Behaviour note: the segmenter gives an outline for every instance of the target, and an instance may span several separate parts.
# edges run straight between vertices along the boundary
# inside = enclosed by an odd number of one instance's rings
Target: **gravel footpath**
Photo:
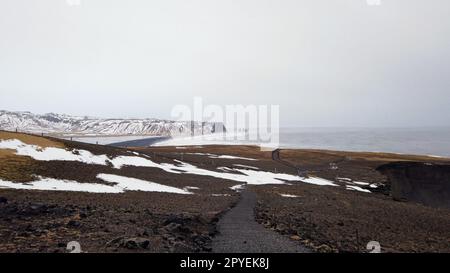
[[[237,205],[222,217],[218,223],[218,229],[219,233],[213,240],[212,247],[212,251],[218,253],[306,253],[311,251],[297,243],[275,232],[265,228],[254,220],[254,208],[256,204],[256,193],[246,190],[241,193],[241,199]]]

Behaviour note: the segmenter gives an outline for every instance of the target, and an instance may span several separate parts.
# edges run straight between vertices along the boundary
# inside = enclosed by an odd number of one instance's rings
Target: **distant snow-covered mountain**
[[[191,129],[196,136],[203,133],[208,134],[224,130],[221,123],[198,122],[182,121],[176,121],[153,119],[111,119],[73,116],[62,114],[49,113],[47,114],[35,114],[28,112],[16,112],[0,110],[0,129],[3,130],[36,133],[75,135],[144,135],[170,136],[191,135]]]

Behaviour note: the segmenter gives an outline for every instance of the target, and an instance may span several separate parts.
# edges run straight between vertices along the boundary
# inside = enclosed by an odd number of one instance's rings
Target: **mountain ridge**
[[[83,116],[75,116],[64,114],[55,113],[37,114],[27,111],[14,111],[0,110],[0,129],[8,131],[17,131],[31,133],[38,133],[70,135],[144,135],[167,136],[175,136],[207,134],[213,133],[219,130],[224,130],[223,123],[189,121],[175,121],[162,119],[150,118],[138,119],[140,118],[103,118]]]

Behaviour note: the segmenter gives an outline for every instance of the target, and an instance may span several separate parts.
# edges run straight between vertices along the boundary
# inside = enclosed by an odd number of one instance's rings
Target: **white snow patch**
[[[175,160],[179,165],[166,164],[168,169],[173,170],[181,171],[185,173],[190,174],[215,177],[216,178],[232,180],[240,182],[257,185],[268,184],[284,184],[285,182],[281,180],[294,181],[300,181],[300,177],[293,175],[278,173],[274,173],[261,171],[238,169],[232,169],[225,167],[219,167],[220,169],[225,170],[230,170],[239,172],[241,173],[218,172],[199,168],[193,165],[177,160]]]
[[[212,196],[219,197],[220,196],[224,197],[231,196],[230,194],[212,194]]]
[[[230,189],[238,192],[244,189],[245,188],[245,184],[240,184],[230,187]]]
[[[227,179],[254,185],[275,184],[285,184],[285,181],[301,182],[318,185],[338,186],[332,182],[323,178],[315,177],[303,178],[295,175],[280,173],[275,173],[264,171],[251,170],[243,169],[230,169],[241,173],[242,174],[222,172],[217,172],[199,168],[190,164],[175,160],[181,164],[177,169],[185,171],[186,173],[200,175],[210,176],[218,178]]]
[[[307,178],[300,178],[300,181],[306,183],[317,185],[326,186],[339,186],[335,184],[332,181],[328,180],[318,177],[313,177],[311,176]]]
[[[252,161],[256,161],[257,159],[242,157],[227,155],[219,155],[208,153],[187,153],[185,154],[198,155],[208,156],[209,158],[218,159],[238,159]]]
[[[3,188],[21,189],[28,190],[36,190],[59,191],[72,191],[79,192],[102,193],[120,193],[124,191],[122,189],[114,186],[104,185],[96,183],[80,183],[75,181],[65,180],[61,180],[49,178],[45,178],[39,177],[39,179],[35,181],[24,184],[20,183],[12,183],[14,182],[0,180],[0,187]]]
[[[217,169],[224,171],[228,171],[226,172],[230,171],[234,171],[234,170],[228,167],[218,167]]]
[[[192,194],[191,192],[181,189],[174,187],[163,185],[156,183],[144,180],[122,176],[109,174],[102,174],[97,174],[97,178],[101,179],[107,182],[113,183],[117,183],[116,187],[120,188],[124,191],[139,191],[160,192],[164,192],[182,194]]]
[[[210,158],[228,159],[238,159],[252,161],[256,161],[257,159],[242,157],[227,155],[213,155],[215,156],[210,156]]]
[[[371,183],[358,181],[353,181],[354,184],[365,186],[369,185]]]
[[[350,182],[353,180],[350,178],[337,177],[337,180]]]
[[[176,170],[177,166],[173,164],[165,163],[156,163],[148,159],[142,157],[128,156],[119,156],[115,158],[111,160],[110,160],[114,167],[115,168],[119,169],[125,166],[147,167],[149,167],[158,168],[170,173],[174,173],[178,174],[182,172]]]
[[[187,190],[199,190],[200,188],[199,187],[191,186],[187,186],[182,189]]]
[[[288,194],[279,194],[283,197],[292,198],[297,198],[300,196]]]
[[[347,190],[354,190],[362,192],[371,193],[371,191],[362,188],[357,186],[348,185],[346,186]]]
[[[70,151],[60,148],[52,147],[42,148],[38,146],[34,145],[26,144],[16,139],[11,139],[7,140],[0,140],[0,149],[11,149],[16,150],[16,154],[22,156],[29,156],[36,160],[43,161],[51,161],[55,160],[68,161],[76,161],[88,164],[92,164],[105,165],[108,158],[106,155],[95,155],[88,151],[84,150],[76,150]]]
[[[29,190],[62,191],[82,192],[99,193],[122,193],[125,191],[135,191],[158,192],[164,192],[182,194],[192,194],[191,192],[177,188],[163,185],[143,180],[115,175],[105,174],[100,174],[96,177],[105,181],[116,184],[112,186],[95,183],[82,183],[74,181],[49,178],[38,177],[38,180],[27,183],[12,183],[14,182],[0,180],[0,188],[7,188]]]

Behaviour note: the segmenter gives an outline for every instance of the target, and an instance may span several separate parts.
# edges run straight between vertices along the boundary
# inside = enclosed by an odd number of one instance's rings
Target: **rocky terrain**
[[[422,203],[429,206],[446,208],[450,210],[450,165],[446,164],[438,164],[414,162],[395,162],[380,166],[377,170],[387,175],[391,184],[391,193],[392,197],[398,200],[407,200]]]
[[[285,162],[302,170],[308,170],[309,174],[341,181],[349,186],[356,185],[371,192],[358,191],[354,192],[338,187],[321,187],[300,183],[289,185],[267,185],[253,188],[258,194],[259,202],[255,210],[257,220],[268,228],[290,237],[320,252],[367,252],[367,244],[372,240],[380,243],[382,252],[450,252],[450,230],[446,227],[450,226],[450,210],[441,205],[441,209],[420,204],[415,199],[399,199],[392,196],[391,189],[391,179],[378,170],[394,165],[413,165],[423,166],[449,166],[449,159],[419,156],[378,153],[366,153],[311,150],[282,150],[279,155]],[[446,189],[448,180],[441,173],[437,173],[432,177],[428,171],[428,180],[430,184],[441,184],[440,189]],[[415,190],[426,193],[427,185],[418,186],[417,181],[427,181],[427,174],[423,173],[417,176]],[[445,197],[446,191],[441,191],[440,195]],[[369,185],[379,185],[375,189]],[[284,199],[281,195],[290,196]]]
[[[391,197],[378,194],[369,195],[362,193],[345,191],[341,189],[320,188],[304,184],[300,184],[293,186],[263,186],[254,188],[258,195],[259,202],[255,210],[257,221],[266,227],[289,237],[319,252],[367,252],[367,244],[372,241],[380,242],[381,252],[450,252],[450,233],[448,227],[450,223],[450,211],[442,209],[436,209],[414,203],[393,201]],[[279,196],[281,194],[293,196],[288,198]]]
[[[226,209],[235,198],[207,197],[201,199],[190,196],[177,197],[163,193],[146,194],[137,192],[131,192],[115,196],[110,196],[102,194],[57,192],[37,192],[5,190],[1,190],[0,207],[0,252],[67,252],[66,247],[69,242],[76,241],[80,243],[83,252],[203,252],[211,250],[211,238],[216,233],[215,224],[221,211]]]

